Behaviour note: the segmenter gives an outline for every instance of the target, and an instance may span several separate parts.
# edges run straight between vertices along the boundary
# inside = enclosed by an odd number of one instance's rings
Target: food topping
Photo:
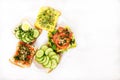
[[[37,39],[40,34],[40,33],[37,29],[33,28],[31,28],[30,24],[26,22],[22,24],[15,28],[14,33],[17,38],[26,43],[31,43],[36,39]]]
[[[35,59],[40,65],[41,63],[43,67],[51,69],[55,69],[57,66],[60,60],[60,55],[55,52],[54,51],[54,50],[46,45],[43,45],[41,48],[36,51]]]
[[[58,29],[53,31],[52,34],[50,31],[48,36],[49,38],[49,42],[50,44],[53,48],[55,50],[58,52],[60,50],[65,50],[69,48],[72,44],[76,44],[75,43],[74,37],[73,39],[73,34],[70,30],[71,29],[60,27]],[[73,41],[74,40],[74,43]]]
[[[33,57],[34,52],[34,48],[27,44],[23,42],[19,42],[19,44],[18,48],[14,57],[15,61],[24,61],[30,63],[30,61]]]
[[[60,12],[50,7],[42,7],[40,10],[39,15],[38,13],[37,19],[35,23],[35,25],[37,28],[41,28],[49,31],[53,31],[56,25],[58,17],[60,16]]]

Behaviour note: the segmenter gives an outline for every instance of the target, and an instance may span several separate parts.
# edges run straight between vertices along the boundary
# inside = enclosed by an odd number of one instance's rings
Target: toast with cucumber
[[[61,55],[55,52],[52,48],[48,47],[48,45],[42,45],[36,52],[35,59],[35,63],[36,61],[37,66],[42,66],[42,68],[44,68],[48,73],[55,69],[58,65],[60,61]]]
[[[38,29],[32,27],[32,26],[29,22],[28,20],[23,20],[14,30],[14,34],[16,37],[17,38],[22,41],[29,44],[34,43],[34,42],[39,36],[42,30],[38,30]]]
[[[20,41],[19,43],[18,41],[18,43],[15,54],[9,59],[10,62],[14,64],[23,68],[28,67],[31,65],[33,58],[35,54],[35,48],[34,47],[30,45]]]

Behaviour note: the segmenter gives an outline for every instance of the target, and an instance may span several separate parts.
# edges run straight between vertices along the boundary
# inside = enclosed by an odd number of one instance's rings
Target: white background
[[[120,80],[120,0],[0,0],[0,80]],[[73,49],[72,49],[65,53],[59,65],[53,72],[49,74],[44,72],[44,70],[36,68],[36,67],[33,62],[30,68],[24,69],[22,69],[12,64],[7,60],[14,54],[16,45],[18,41],[15,37],[12,32],[16,24],[17,24],[24,18],[28,17],[32,20],[34,21],[37,15],[39,8],[44,5],[48,5],[58,9],[61,11],[62,15],[71,27],[75,35],[77,43],[77,47]],[[37,43],[40,44],[37,46],[40,46],[43,42],[47,41],[47,35],[43,33],[39,38]]]

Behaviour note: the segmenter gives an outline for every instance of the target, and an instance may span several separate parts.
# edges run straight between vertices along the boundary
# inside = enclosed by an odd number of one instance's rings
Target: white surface
[[[0,80],[120,80],[120,0],[45,0],[0,0],[0,32]],[[22,69],[11,64],[8,60],[12,55],[15,51],[16,43],[17,45],[17,40],[12,33],[12,31],[16,24],[20,22],[21,19],[25,17],[36,18],[38,10],[43,5],[50,5],[61,10],[62,14],[62,15],[69,23],[75,35],[77,42],[77,48],[69,50],[69,51],[65,53],[60,64],[59,65],[56,70],[49,74],[45,73],[42,69],[39,69],[35,67],[34,62],[31,67],[26,69]]]

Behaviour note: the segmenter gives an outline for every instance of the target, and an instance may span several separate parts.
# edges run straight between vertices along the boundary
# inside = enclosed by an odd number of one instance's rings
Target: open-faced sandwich
[[[42,66],[47,72],[49,72],[55,69],[58,65],[60,61],[60,56],[61,58],[60,54],[58,54],[51,48],[47,45],[43,45],[36,51],[35,60],[37,63],[38,64]]]
[[[42,7],[39,12],[37,18],[36,22],[35,23],[35,27],[39,29],[44,29],[48,31],[53,31],[55,28],[58,18],[61,14],[59,11],[54,9],[50,7]]]
[[[34,47],[33,47],[30,45],[23,42],[19,42],[17,46],[15,54],[9,59],[9,61],[16,65],[17,65],[24,68],[27,67],[29,67],[31,65],[33,58],[35,54],[35,50]]]
[[[75,47],[76,47],[76,44],[75,39],[73,33],[68,26],[62,27],[60,26],[52,32],[50,32],[48,33],[49,43],[48,41],[49,46],[51,46],[55,51],[59,53],[60,52],[61,53],[65,51],[70,48]]]
[[[39,36],[41,32],[41,30],[36,30],[38,29],[32,28],[32,27],[28,21],[26,20],[24,20],[15,28],[14,33],[16,37],[17,38],[22,41],[26,43],[33,43]]]

